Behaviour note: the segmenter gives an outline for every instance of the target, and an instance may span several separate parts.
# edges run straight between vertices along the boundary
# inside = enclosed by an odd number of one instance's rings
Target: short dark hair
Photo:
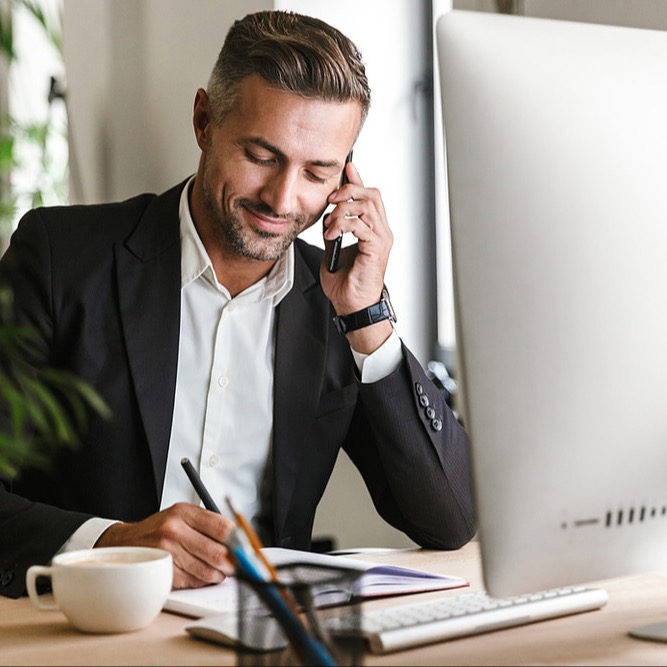
[[[358,101],[360,105],[362,126],[370,106],[371,96],[364,65],[360,52],[352,41],[335,28],[320,19],[288,11],[268,10],[249,14],[234,23],[227,34],[208,83],[208,93],[214,123],[219,124],[237,101],[241,82],[249,76],[257,74],[269,84],[282,90],[309,98],[338,102]]]

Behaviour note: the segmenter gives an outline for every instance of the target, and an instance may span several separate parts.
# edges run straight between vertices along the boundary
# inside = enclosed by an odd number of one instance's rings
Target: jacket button
[[[434,430],[439,432],[442,428],[442,424],[441,420],[437,418],[433,418],[431,421],[431,425]]]
[[[415,390],[417,394],[417,395],[421,396],[424,392],[423,386],[418,382],[415,385]]]
[[[0,578],[0,584],[3,586],[7,586],[13,581],[14,577],[14,573],[10,571],[5,571],[7,572],[3,572],[1,577]]]
[[[436,416],[436,414],[435,410],[432,406],[428,406],[425,410],[425,413],[428,419],[431,420]]]
[[[420,394],[419,400],[420,404],[424,407],[428,407],[430,404],[429,398],[426,394],[422,394],[421,396]]]

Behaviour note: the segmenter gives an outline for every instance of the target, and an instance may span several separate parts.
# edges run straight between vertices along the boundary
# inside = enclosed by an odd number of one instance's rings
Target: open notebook
[[[329,555],[267,546],[263,551],[269,561],[278,568],[292,563],[324,565],[358,571],[360,575],[356,582],[356,595],[365,598],[440,590],[467,586],[469,582],[459,577],[435,574],[410,568],[391,566],[340,556]],[[235,612],[237,608],[237,581],[232,576],[222,583],[197,589],[172,590],[164,606],[164,610],[197,618],[229,612]],[[335,591],[323,590],[316,603],[320,605],[343,603],[349,599],[337,599]]]

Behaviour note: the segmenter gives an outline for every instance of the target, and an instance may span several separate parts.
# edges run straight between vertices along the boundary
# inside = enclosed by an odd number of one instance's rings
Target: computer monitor
[[[439,18],[436,28],[445,139],[454,278],[460,407],[470,440],[485,585],[492,594],[502,596],[667,568],[667,33],[644,30],[476,12],[452,11]]]

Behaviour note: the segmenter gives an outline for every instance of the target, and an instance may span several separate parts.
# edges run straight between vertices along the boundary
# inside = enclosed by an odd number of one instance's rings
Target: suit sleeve
[[[473,537],[475,530],[475,517],[467,436],[440,393],[411,352],[403,344],[403,362],[394,373],[374,383],[359,384],[358,404],[345,448],[362,475],[378,512],[385,520],[424,548],[458,549]]]
[[[0,595],[16,598],[26,593],[25,578],[28,567],[34,564],[47,564],[68,538],[90,515],[66,511],[40,503],[32,502],[9,492],[0,483]]]
[[[84,514],[67,511],[38,502],[33,502],[12,492],[12,482],[0,478],[0,594],[11,597],[17,597],[25,593],[25,574],[29,566],[35,564],[46,564],[77,528],[91,516]],[[50,321],[50,288],[48,281],[50,262],[47,237],[38,213],[32,212],[26,215],[12,239],[12,244],[0,261],[0,285],[12,289],[15,304],[21,304],[22,312],[17,313],[20,321],[28,324],[39,333],[41,344],[48,347]],[[4,411],[0,411],[0,431],[5,432],[10,428]]]

